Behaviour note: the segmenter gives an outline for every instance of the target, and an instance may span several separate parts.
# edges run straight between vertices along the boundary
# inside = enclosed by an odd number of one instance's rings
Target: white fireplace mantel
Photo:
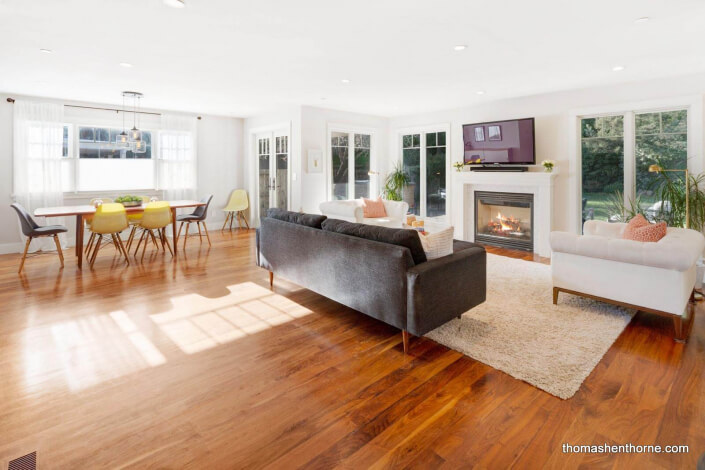
[[[453,172],[453,201],[462,201],[452,205],[452,223],[455,228],[455,238],[474,242],[474,191],[489,191],[534,194],[534,252],[546,257],[550,256],[550,246],[549,239],[552,228],[553,215],[553,190],[556,173],[534,172]]]

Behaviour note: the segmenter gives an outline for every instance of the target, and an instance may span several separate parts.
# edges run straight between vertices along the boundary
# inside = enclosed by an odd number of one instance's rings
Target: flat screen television
[[[464,152],[463,159],[464,163],[471,165],[535,165],[535,143],[534,118],[527,118],[523,119],[498,121],[463,125]]]

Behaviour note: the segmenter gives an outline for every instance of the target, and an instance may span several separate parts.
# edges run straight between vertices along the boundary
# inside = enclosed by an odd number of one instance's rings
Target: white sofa
[[[690,306],[696,274],[696,263],[705,249],[705,236],[694,230],[668,227],[666,236],[659,241],[650,243],[622,239],[626,224],[590,220],[585,222],[583,236],[565,232],[552,232],[550,238],[552,254],[551,265],[553,284],[553,303],[557,303],[559,291],[598,299],[673,318],[676,341],[685,341],[692,325],[694,309]]]
[[[319,205],[320,212],[328,217],[359,223],[389,227],[398,228],[402,227],[409,207],[407,203],[402,201],[397,201],[383,200],[387,217],[373,218],[364,218],[363,213],[362,200],[358,199],[354,200],[339,200],[323,202]]]

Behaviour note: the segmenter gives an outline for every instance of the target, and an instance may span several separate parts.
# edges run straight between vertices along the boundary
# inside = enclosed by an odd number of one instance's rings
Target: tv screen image
[[[476,165],[491,165],[495,164],[518,165],[535,165],[534,118],[525,118],[525,119],[498,121],[463,125],[464,163]]]

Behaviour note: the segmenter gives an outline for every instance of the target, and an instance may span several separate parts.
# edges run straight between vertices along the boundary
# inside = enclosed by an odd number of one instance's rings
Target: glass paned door
[[[370,144],[371,136],[366,134],[354,134],[355,182],[355,192],[354,197],[359,198],[363,197],[370,198]]]
[[[426,217],[437,217],[446,215],[446,132],[426,133]]]
[[[411,134],[402,136],[403,151],[402,149],[403,169],[409,175],[410,181],[403,189],[402,199],[409,205],[409,213],[420,216],[421,204],[420,192],[421,190],[421,155],[420,134]]]
[[[270,133],[257,135],[258,184],[259,212],[260,216],[264,216],[269,208],[276,208],[288,209],[288,199],[289,187],[288,182],[289,160],[289,136]]]
[[[624,159],[625,155],[624,128],[624,115],[586,118],[580,120],[581,138],[582,176],[582,205],[583,221],[592,219],[608,221],[612,218],[621,216],[618,201],[623,200],[624,188]]]
[[[331,197],[335,200],[344,200],[364,197],[369,198],[371,193],[371,153],[372,135],[359,133],[335,131],[330,133],[330,155],[331,159],[330,168]]]
[[[331,145],[332,195],[334,200],[343,200],[348,199],[348,192],[349,175],[348,177],[349,154],[348,150],[349,142],[348,133],[334,132],[331,135]]]

